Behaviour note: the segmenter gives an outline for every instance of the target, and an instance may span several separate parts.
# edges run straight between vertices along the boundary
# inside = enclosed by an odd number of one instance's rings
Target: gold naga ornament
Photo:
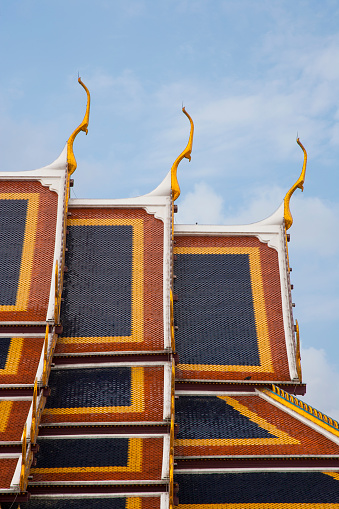
[[[88,127],[90,107],[90,95],[89,91],[82,81],[80,77],[78,79],[78,83],[83,87],[87,94],[87,103],[86,110],[83,121],[80,124],[74,131],[69,138],[67,142],[67,155],[68,173],[69,177],[77,168],[77,163],[74,154],[73,149],[73,145],[75,138],[80,131],[84,131],[87,135],[88,131]]]
[[[186,147],[183,151],[177,158],[173,164],[171,168],[171,180],[172,198],[173,202],[179,197],[180,193],[180,188],[177,177],[177,171],[179,163],[181,162],[183,158],[187,158],[191,162],[191,154],[193,141],[194,125],[192,119],[188,113],[186,112],[185,107],[182,107],[182,111],[187,117],[189,119],[191,128],[190,129],[189,141]]]
[[[304,147],[297,136],[297,142],[303,151],[304,155],[303,167],[300,175],[298,179],[295,183],[287,193],[284,199],[284,211],[285,229],[287,230],[293,225],[293,220],[289,205],[291,197],[295,190],[298,188],[300,188],[302,192],[304,188],[304,183],[306,170],[307,160],[307,153]]]

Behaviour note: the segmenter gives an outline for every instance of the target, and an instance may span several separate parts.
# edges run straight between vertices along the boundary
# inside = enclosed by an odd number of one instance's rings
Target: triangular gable
[[[181,396],[176,404],[176,414],[179,430],[175,443],[175,447],[200,446],[251,446],[287,444],[301,443],[296,439],[266,420],[233,397],[225,396]]]
[[[299,456],[339,454],[339,446],[318,432],[284,411],[258,395],[239,395],[228,396],[181,396],[177,405],[178,410],[176,416],[179,427],[179,434],[175,443],[176,455],[181,457],[214,456],[222,457],[239,456],[255,457],[266,456]],[[192,430],[200,432],[200,436],[192,437]],[[190,434],[185,434],[191,424]],[[223,410],[221,406],[221,400],[224,404]],[[182,429],[180,423],[182,419],[183,424]],[[181,397],[184,403],[180,404]],[[223,411],[224,415],[219,417]]]

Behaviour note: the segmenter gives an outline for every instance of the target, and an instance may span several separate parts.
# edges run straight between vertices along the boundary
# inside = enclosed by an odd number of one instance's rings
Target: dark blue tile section
[[[51,389],[51,395],[47,399],[46,408],[65,408],[84,407],[131,406],[131,367],[110,367],[108,368],[88,368],[66,369],[52,370],[49,379],[49,386]]]
[[[174,303],[175,321],[179,328],[176,334],[176,344],[181,364],[242,365],[260,365],[257,340],[249,265],[249,258],[247,254],[178,254],[175,264],[175,292],[179,297],[178,301]],[[213,344],[213,348],[206,347]]]
[[[27,208],[27,200],[10,200],[4,199],[0,201],[0,229],[1,233],[0,238],[0,305],[15,305],[19,279],[26,220]]]
[[[131,336],[132,255],[133,239],[133,226],[105,225],[102,226],[68,226],[69,234],[67,240],[68,251],[66,261],[68,271],[65,275],[63,296],[64,300],[61,312],[61,319],[63,326],[63,337],[86,337]]]
[[[231,439],[254,438],[274,438],[274,436],[243,415],[223,400],[215,396],[180,396],[175,405],[175,412],[176,420],[179,426],[178,439]]]
[[[128,438],[97,438],[89,439],[41,439],[38,441],[40,448],[36,456],[37,460],[36,468],[60,468],[83,467],[127,466],[128,460]]]
[[[7,359],[10,345],[11,339],[12,338],[0,338],[0,369],[4,369],[6,364]]]
[[[90,498],[84,497],[72,499],[56,498],[35,499],[32,497],[27,503],[20,503],[21,509],[94,509],[126,509],[126,498]],[[11,506],[12,502],[7,504],[2,504],[3,509],[17,509],[17,505]]]
[[[174,480],[179,484],[179,498],[180,504],[211,504],[234,503],[323,503],[339,502],[339,481],[321,472],[295,472],[262,472],[196,475],[176,475]]]

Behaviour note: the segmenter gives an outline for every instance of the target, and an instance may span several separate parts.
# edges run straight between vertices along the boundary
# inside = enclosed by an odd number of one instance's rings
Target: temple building
[[[183,109],[190,125],[189,142],[157,189],[141,197],[124,199],[70,199],[76,165],[72,143],[81,130],[87,132],[91,94],[79,78],[88,98],[84,120],[73,133],[57,161],[36,171],[0,172],[0,505],[1,509],[238,509],[339,508],[339,423],[297,398],[306,392],[300,361],[299,326],[293,318],[288,250],[289,229],[293,221],[290,209],[291,196],[297,188],[303,189],[307,157],[305,147],[297,140],[304,156],[301,174],[275,213],[260,222],[239,226],[174,224],[175,202],[180,193],[177,172],[180,161],[191,158],[194,125],[190,115]]]

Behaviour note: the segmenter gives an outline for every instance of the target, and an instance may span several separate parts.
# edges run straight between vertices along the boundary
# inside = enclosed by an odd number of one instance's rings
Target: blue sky
[[[297,133],[308,151],[309,158],[304,193],[296,192],[291,203],[294,224],[291,229],[290,257],[292,267],[293,299],[296,304],[294,314],[300,324],[303,355],[304,378],[308,385],[307,402],[339,419],[339,343],[338,339],[339,279],[339,201],[338,197],[339,125],[339,3],[335,0],[315,0],[292,2],[288,0],[180,0],[146,1],[72,0],[55,2],[38,0],[11,0],[0,5],[1,72],[0,77],[0,168],[4,171],[31,169],[46,165],[59,155],[67,139],[84,115],[85,95],[77,83],[78,71],[91,92],[92,102],[88,137],[80,133],[74,145],[78,164],[73,197],[119,198],[147,193],[157,186],[187,142],[189,125],[181,110],[182,101],[196,123],[191,164],[184,160],[179,167],[180,195],[177,222],[222,223],[253,222],[271,215],[301,171],[302,153],[295,141]]]

